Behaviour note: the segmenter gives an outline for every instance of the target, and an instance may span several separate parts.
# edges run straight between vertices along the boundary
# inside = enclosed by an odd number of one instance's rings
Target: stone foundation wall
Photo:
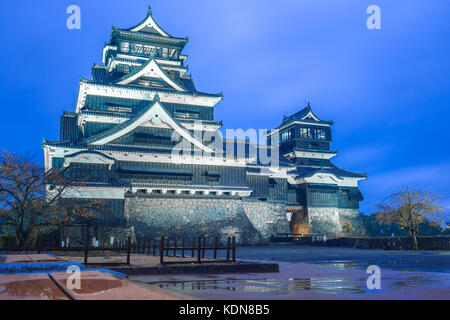
[[[339,217],[339,212],[337,208],[308,208],[308,215],[312,233],[325,233],[328,238],[333,238],[338,237],[342,230],[341,223]]]
[[[243,206],[245,214],[252,224],[258,231],[264,240],[266,241],[279,233],[290,233],[290,228],[289,223],[287,219],[286,206],[284,203],[276,203],[256,201],[243,201]]]
[[[326,233],[328,238],[336,238],[342,236],[342,228],[346,223],[350,222],[355,230],[353,235],[363,235],[365,232],[363,222],[358,209],[323,208],[308,208],[309,219],[312,233]]]
[[[129,235],[131,238],[132,242],[136,241],[136,235],[135,237],[134,227],[129,227],[125,228],[121,227],[113,227],[103,226],[98,229],[98,239],[100,243],[108,245],[111,243],[111,237],[114,237],[114,242],[117,243],[123,243],[127,241]]]
[[[354,229],[354,232],[350,235],[345,235],[348,236],[358,236],[365,235],[366,233],[363,220],[360,213],[359,209],[339,209],[340,221],[342,227],[347,223],[351,223]]]
[[[131,240],[134,241],[136,240],[134,229],[133,227],[113,227],[101,225],[102,226],[98,226],[97,234],[100,247],[101,246],[109,246],[111,242],[111,237],[114,237],[114,243],[122,243],[128,240],[128,236],[131,236]],[[86,241],[86,226],[82,225],[76,225],[74,226],[66,226],[65,231],[63,237],[64,241],[67,241],[67,237],[69,237],[69,246],[84,246]],[[89,234],[90,242],[95,234],[93,227],[90,227]]]
[[[288,232],[289,228],[284,205],[277,203],[254,201],[247,201],[239,199],[203,199],[181,198],[157,198],[133,197],[125,199],[125,213],[129,226],[134,226],[137,238],[155,238],[163,235],[170,238],[180,239],[184,238],[189,239],[200,236],[209,237],[219,237],[223,243],[228,236],[235,236],[238,244],[259,244],[267,242],[271,236],[279,232]]]

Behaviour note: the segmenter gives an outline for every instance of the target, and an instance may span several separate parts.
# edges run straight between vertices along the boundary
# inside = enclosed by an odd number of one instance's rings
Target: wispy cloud
[[[433,187],[435,192],[445,189],[448,191],[450,187],[448,182],[450,179],[450,163],[441,163],[441,164],[418,166],[390,171],[372,176],[369,183],[373,187],[382,188],[385,190],[408,185],[414,187],[430,188]]]
[[[368,180],[362,183],[361,185],[365,200],[362,204],[362,211],[368,213],[374,212],[376,204],[381,202],[392,193],[400,191],[402,187],[410,187],[424,191],[430,191],[439,195],[441,204],[444,209],[443,214],[448,217],[450,213],[450,185],[448,182],[450,179],[450,162],[418,166],[394,170],[377,174],[369,175]]]
[[[338,157],[335,162],[340,165],[346,168],[357,167],[363,165],[367,168],[371,163],[378,162],[389,157],[389,153],[393,147],[392,145],[377,145],[375,146],[359,146],[352,148],[341,150]]]

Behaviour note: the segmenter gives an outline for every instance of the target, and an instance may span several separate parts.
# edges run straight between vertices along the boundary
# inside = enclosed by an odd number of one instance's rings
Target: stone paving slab
[[[3,264],[22,263],[28,263],[49,262],[56,262],[65,261],[52,255],[44,254],[14,254],[12,255],[6,255],[2,257],[4,257]]]

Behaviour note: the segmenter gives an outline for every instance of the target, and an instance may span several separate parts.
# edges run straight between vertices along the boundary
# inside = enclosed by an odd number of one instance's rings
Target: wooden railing
[[[206,238],[204,237],[192,238],[191,242],[184,239],[180,240],[173,240],[163,237],[159,240],[140,241],[132,243],[129,236],[127,240],[115,244],[109,247],[100,247],[90,246],[89,238],[86,239],[85,246],[71,247],[62,247],[42,246],[39,242],[36,247],[16,247],[0,248],[0,253],[6,253],[21,252],[28,253],[37,252],[38,254],[49,252],[84,252],[84,264],[88,264],[89,252],[99,251],[102,252],[111,252],[126,253],[126,262],[120,263],[106,263],[109,264],[122,264],[131,265],[131,254],[143,254],[156,256],[160,256],[160,264],[177,264],[197,262],[198,263],[225,262],[236,262],[236,241],[235,237],[228,237],[226,246],[219,246],[219,242],[218,238]],[[226,251],[226,259],[218,259],[218,251]],[[180,258],[186,258],[186,260],[182,259],[165,259],[165,257]],[[208,258],[206,252],[212,252],[212,258]],[[192,258],[195,258],[194,262]]]
[[[159,248],[160,264],[193,263],[192,259],[185,261],[180,260],[174,261],[164,261],[164,257],[168,257],[189,258],[196,258],[196,263],[208,262],[206,263],[219,262],[236,262],[236,241],[235,237],[228,237],[226,246],[222,247],[218,245],[218,238],[204,238],[200,237],[192,239],[190,246],[186,246],[186,240],[184,239],[180,241],[167,239],[165,237],[161,237],[159,244]],[[218,259],[218,251],[226,251],[226,259]],[[207,250],[208,251],[212,252],[212,258],[205,259]],[[156,240],[153,247],[153,255],[156,255]],[[214,240],[213,244],[209,240]],[[181,243],[181,247],[177,245]],[[168,254],[172,251],[172,255]],[[178,251],[179,255],[176,255]]]

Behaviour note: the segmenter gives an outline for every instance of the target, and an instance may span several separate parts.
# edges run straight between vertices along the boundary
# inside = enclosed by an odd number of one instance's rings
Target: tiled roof
[[[93,81],[96,81],[104,83],[109,83],[110,81],[109,74],[106,68],[107,67],[95,65],[92,69],[91,76]]]
[[[107,117],[122,118],[129,118],[133,116],[133,114],[131,113],[124,113],[111,111],[95,110],[91,110],[81,109],[79,113],[81,115],[103,116]]]
[[[109,84],[97,81],[90,80],[82,78],[80,80],[81,82],[95,84],[104,86],[108,86],[113,88],[122,87],[120,88],[125,88],[133,90],[140,90],[152,92],[163,92],[171,94],[187,95],[190,96],[194,93],[190,92],[181,92],[169,89],[159,88],[148,88],[140,86],[132,85],[125,85]],[[197,96],[208,97],[221,98],[223,97],[222,93],[216,94],[211,94],[197,91],[193,94],[199,95]]]
[[[165,37],[157,34],[142,32],[134,32],[127,30],[117,28],[113,26],[113,29],[110,40],[110,44],[115,44],[118,37],[125,38],[131,40],[140,41],[144,41],[157,44],[165,45],[169,44],[180,49],[184,48],[188,41],[188,38]]]
[[[77,124],[77,120],[78,116],[76,113],[68,112],[64,112],[60,119],[60,140],[63,141],[76,141],[80,138],[80,133]]]
[[[305,118],[307,119],[301,119],[303,118],[310,112],[312,112],[312,109],[308,102],[308,106],[298,112],[291,115],[283,118],[283,121],[280,127],[290,122],[297,121],[307,122],[311,122],[311,124],[316,124],[320,123],[327,124],[331,124],[334,122],[330,121],[321,121],[323,120],[318,121],[311,119]]]
[[[123,81],[132,77],[140,72],[146,67],[154,60],[156,59],[152,58],[147,61],[140,66],[139,67],[135,67],[132,71],[113,81],[115,83],[117,83]],[[184,85],[180,79],[174,78],[176,79],[171,78],[166,72],[165,70],[161,68],[161,70],[164,74],[165,76],[169,78],[173,81],[180,87],[184,89],[185,89]],[[158,65],[157,62],[156,65]]]
[[[310,177],[317,173],[325,173],[332,174],[338,177],[339,178],[347,177],[356,178],[366,178],[368,177],[364,174],[360,174],[347,171],[341,169],[333,165],[330,167],[323,167],[319,168],[311,167],[298,167],[294,170],[288,172],[288,174],[296,175],[296,178],[305,178]]]

